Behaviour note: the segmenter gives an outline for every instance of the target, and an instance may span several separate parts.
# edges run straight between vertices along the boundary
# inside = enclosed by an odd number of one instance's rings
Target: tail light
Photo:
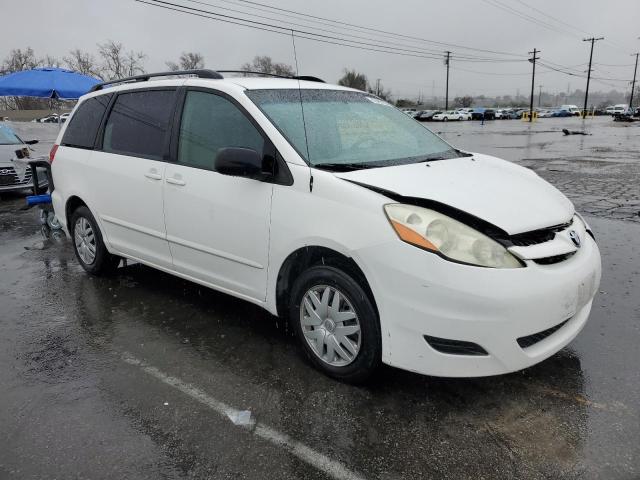
[[[58,144],[54,144],[51,149],[49,155],[49,163],[52,164],[54,160],[55,156],[56,153],[59,146]]]

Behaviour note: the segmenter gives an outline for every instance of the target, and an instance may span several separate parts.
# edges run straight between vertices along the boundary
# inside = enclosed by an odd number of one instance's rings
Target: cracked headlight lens
[[[406,204],[387,204],[384,208],[389,221],[400,239],[417,247],[434,252],[450,260],[467,264],[495,268],[519,268],[525,266],[499,243],[482,233],[452,218],[430,209]]]

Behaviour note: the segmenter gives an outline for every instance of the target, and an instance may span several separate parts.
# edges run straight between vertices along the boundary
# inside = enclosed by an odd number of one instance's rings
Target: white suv
[[[82,98],[63,128],[50,156],[55,187],[52,196],[55,210],[71,237],[80,264],[91,274],[113,272],[122,256],[254,303],[290,321],[304,351],[316,368],[345,381],[362,381],[382,362],[399,368],[436,376],[485,376],[518,370],[542,361],[568,344],[585,325],[601,276],[600,253],[589,228],[566,197],[532,171],[495,157],[458,151],[412,118],[371,94],[313,80],[269,78],[224,78],[218,72],[198,71],[197,77],[155,80],[149,75],[114,86],[102,85]]]

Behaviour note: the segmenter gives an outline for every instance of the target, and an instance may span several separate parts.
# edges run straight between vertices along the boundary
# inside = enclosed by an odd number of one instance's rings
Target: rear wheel
[[[95,275],[101,275],[111,273],[116,269],[120,261],[120,257],[110,254],[104,244],[100,230],[94,217],[86,206],[81,206],[72,213],[70,224],[71,229],[70,233],[72,238],[75,253],[78,260],[82,267],[89,273]]]
[[[448,119],[449,118],[445,117],[443,119],[444,122],[448,121]]]
[[[315,266],[302,273],[296,280],[293,285],[289,310],[289,319],[296,333],[302,349],[307,357],[315,367],[331,377],[347,382],[358,383],[367,379],[379,366],[381,357],[381,339],[379,323],[376,311],[369,296],[354,278],[340,269],[328,266]]]

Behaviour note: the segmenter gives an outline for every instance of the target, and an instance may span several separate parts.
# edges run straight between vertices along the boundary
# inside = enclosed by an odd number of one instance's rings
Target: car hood
[[[567,223],[575,213],[571,202],[559,191],[532,171],[516,164],[481,154],[474,154],[473,156],[439,161],[334,173],[337,177],[363,185],[390,192],[401,196],[432,200],[460,210],[491,223],[511,235]]]

